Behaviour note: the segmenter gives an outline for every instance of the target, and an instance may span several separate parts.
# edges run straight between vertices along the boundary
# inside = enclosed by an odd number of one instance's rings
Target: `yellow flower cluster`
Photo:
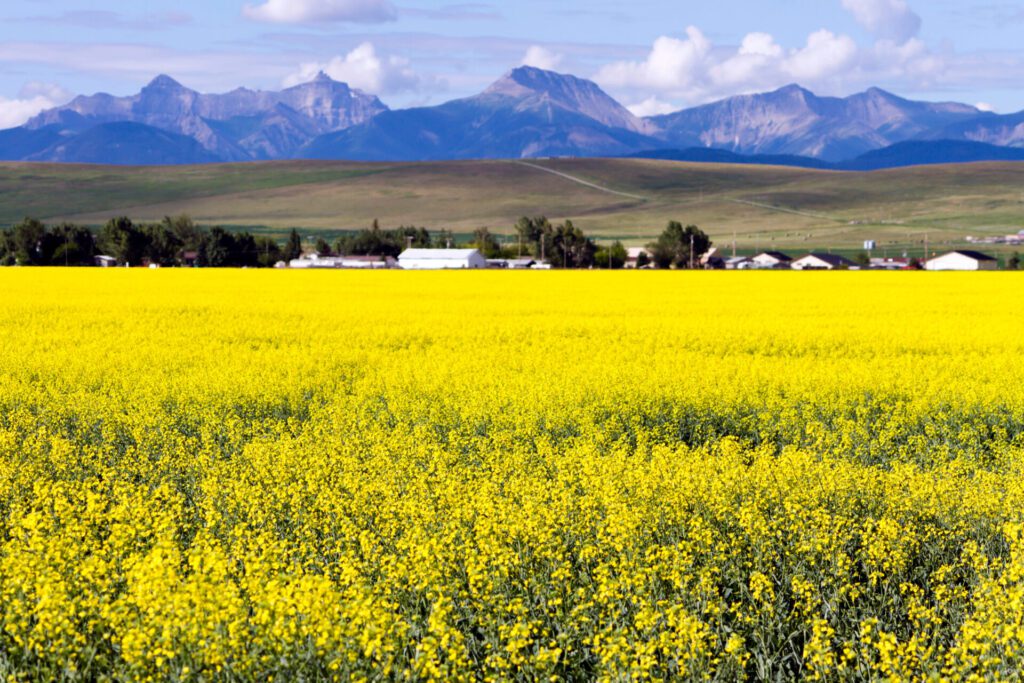
[[[6,680],[478,680],[995,679],[1016,677],[1024,664],[1024,328],[1016,310],[1024,281],[1011,274],[800,273],[407,273],[4,269],[0,277],[0,671]]]

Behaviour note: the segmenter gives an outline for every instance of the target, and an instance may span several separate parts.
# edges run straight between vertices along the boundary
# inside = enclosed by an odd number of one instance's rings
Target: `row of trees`
[[[113,256],[120,265],[156,264],[161,266],[268,267],[297,258],[303,254],[303,241],[294,228],[283,246],[270,237],[199,226],[188,216],[184,216],[166,217],[158,223],[136,224],[126,217],[111,218],[98,232],[69,222],[50,227],[30,217],[0,234],[0,265],[93,265],[98,254]],[[406,248],[453,248],[459,246],[475,247],[487,258],[530,257],[547,262],[557,268],[623,268],[628,254],[620,241],[600,247],[569,219],[556,225],[542,216],[521,218],[515,225],[516,242],[503,243],[485,227],[474,231],[472,241],[459,245],[452,231],[430,231],[422,227],[401,227],[385,231],[376,220],[370,228],[338,238],[332,246],[322,237],[314,245],[320,255],[340,254],[396,257]],[[648,245],[652,263],[661,268],[698,267],[700,256],[710,248],[711,240],[698,228],[671,221],[657,241]]]
[[[554,267],[573,268],[623,268],[626,262],[627,252],[621,242],[616,241],[609,246],[598,246],[570,221],[554,226],[544,217],[533,218],[523,217],[517,222],[515,229],[518,239],[518,254],[528,253],[537,258],[549,261]],[[700,268],[700,257],[712,247],[712,240],[696,225],[683,226],[680,222],[671,221],[656,241],[648,245],[649,261],[646,253],[642,254],[637,265],[641,267],[651,263],[659,268]]]
[[[594,266],[598,248],[590,238],[570,220],[554,226],[545,216],[535,218],[523,217],[517,222],[515,229],[518,239],[518,248],[520,256],[526,248],[534,258],[550,262],[553,266],[561,268],[585,268]]]
[[[298,257],[301,253],[301,240],[294,230],[284,249],[272,238],[252,235],[246,232],[234,233],[220,227],[202,228],[185,215],[165,218],[160,223],[136,224],[126,217],[112,218],[97,232],[76,224],[64,223],[50,227],[35,219],[28,218],[8,230],[0,231],[0,265],[48,265],[85,266],[93,265],[97,255],[112,255],[120,265],[138,265],[149,263],[165,266],[193,265],[215,267],[271,267],[279,260]]]
[[[316,241],[316,252],[322,255],[338,254],[343,255],[387,256],[396,257],[407,248],[435,248],[456,247],[455,238],[452,232],[443,230],[432,233],[424,227],[401,227],[389,230],[381,229],[378,221],[374,220],[371,228],[338,238],[332,246],[321,238]]]

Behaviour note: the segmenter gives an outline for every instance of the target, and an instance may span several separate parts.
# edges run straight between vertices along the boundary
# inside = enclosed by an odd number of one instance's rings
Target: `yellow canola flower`
[[[1012,680],[1024,666],[1024,328],[1011,307],[1024,293],[1024,281],[1012,274],[760,273],[409,273],[1,269],[0,309],[0,673],[11,680],[765,680]]]

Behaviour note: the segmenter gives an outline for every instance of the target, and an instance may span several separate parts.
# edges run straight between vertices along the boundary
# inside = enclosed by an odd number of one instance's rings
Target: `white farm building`
[[[967,250],[959,250],[950,252],[928,260],[925,265],[925,269],[929,271],[965,271],[998,270],[998,262],[995,258],[979,252]]]
[[[408,249],[399,255],[398,262],[400,268],[408,270],[478,269],[488,268],[488,261],[476,249]]]
[[[833,270],[837,269],[848,268],[855,265],[853,262],[839,255],[823,253],[811,253],[792,261],[791,268],[795,270]]]
[[[782,252],[776,251],[766,251],[758,254],[750,259],[755,269],[770,269],[789,268],[792,262],[792,258]]]

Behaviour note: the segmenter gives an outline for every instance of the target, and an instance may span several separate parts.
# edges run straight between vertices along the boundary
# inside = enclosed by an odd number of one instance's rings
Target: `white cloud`
[[[535,45],[528,48],[528,49],[520,63],[524,66],[530,66],[545,70],[553,71],[557,70],[563,61],[564,57],[562,55],[542,46]]]
[[[606,65],[598,71],[594,79],[607,88],[636,93],[655,91],[656,96],[692,103],[739,93],[769,90],[796,81],[809,87],[831,83],[854,70],[860,57],[859,48],[852,38],[822,29],[810,35],[805,46],[788,50],[777,44],[771,35],[764,33],[751,33],[744,38],[737,49],[718,48],[696,27],[688,27],[685,39],[664,36],[657,39],[646,59],[640,62],[619,62]]]
[[[651,97],[641,102],[633,105],[627,106],[627,109],[636,116],[642,118],[672,113],[678,109],[675,105],[660,100],[656,97]]]
[[[288,76],[284,82],[284,86],[293,86],[313,80],[321,70],[332,78],[369,93],[380,95],[414,91],[421,87],[421,78],[412,70],[409,60],[395,56],[381,57],[377,52],[373,44],[367,42],[362,44],[344,56],[337,56],[326,62],[308,62],[301,65],[298,71]]]
[[[830,31],[823,29],[810,35],[804,48],[793,52],[783,61],[783,68],[788,76],[802,83],[813,83],[840,75],[849,69],[857,61],[858,45],[849,36],[838,36]]]
[[[652,102],[671,103],[676,109],[734,95],[769,91],[794,82],[822,94],[844,94],[871,86],[884,86],[908,95],[916,92],[978,85],[965,75],[972,72],[979,81],[1009,80],[1010,74],[1024,71],[1024,59],[1002,60],[1004,69],[983,69],[984,63],[950,51],[934,52],[920,38],[912,37],[902,41],[881,37],[868,46],[860,45],[849,36],[822,29],[811,33],[802,47],[781,46],[772,35],[761,32],[749,33],[734,47],[714,45],[699,28],[690,26],[683,37],[663,36],[656,39],[644,60],[612,62],[600,68],[593,79],[620,99],[641,103],[634,106],[639,110],[657,110]]]
[[[992,104],[985,102],[979,102],[974,105],[979,111],[993,113],[996,111],[994,106]]]
[[[877,37],[902,43],[918,35],[922,22],[920,17],[910,8],[905,0],[842,0],[843,7],[852,14],[856,21]]]
[[[632,87],[647,88],[665,91],[680,91],[695,86],[705,71],[712,44],[698,28],[691,26],[686,29],[687,39],[682,39],[666,36],[658,38],[646,60],[642,62],[617,62],[602,67],[594,78],[607,87]]]
[[[72,94],[57,85],[37,82],[30,82],[23,87],[16,98],[10,99],[0,97],[0,130],[16,127],[21,125],[40,112],[66,103],[72,98]]]
[[[394,21],[397,17],[397,10],[389,0],[266,0],[262,5],[246,5],[243,9],[243,16],[253,20],[274,23],[292,24],[326,22],[379,23]]]

